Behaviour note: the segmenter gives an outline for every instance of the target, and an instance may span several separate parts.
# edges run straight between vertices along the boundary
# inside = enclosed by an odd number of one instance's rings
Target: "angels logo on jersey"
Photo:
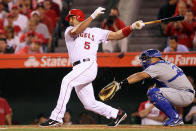
[[[90,40],[94,41],[94,37],[96,36],[89,34],[91,33],[81,33],[76,37],[81,37],[90,39]]]
[[[32,67],[30,66],[37,67],[38,67],[40,63],[38,62],[34,56],[30,56],[27,60],[27,61],[24,62],[24,65],[27,67]]]

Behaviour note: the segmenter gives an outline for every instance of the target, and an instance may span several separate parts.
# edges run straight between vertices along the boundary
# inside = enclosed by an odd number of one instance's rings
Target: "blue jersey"
[[[155,79],[157,86],[162,87],[175,88],[173,89],[184,90],[189,89],[194,90],[192,85],[183,72],[182,69],[171,63],[164,60],[161,60],[157,62],[152,64],[145,69],[144,72],[145,72],[151,76],[151,78]]]

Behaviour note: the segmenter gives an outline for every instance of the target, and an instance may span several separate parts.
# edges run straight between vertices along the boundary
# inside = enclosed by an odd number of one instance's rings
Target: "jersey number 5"
[[[85,42],[84,46],[84,50],[85,49],[89,50],[90,48],[90,42]]]

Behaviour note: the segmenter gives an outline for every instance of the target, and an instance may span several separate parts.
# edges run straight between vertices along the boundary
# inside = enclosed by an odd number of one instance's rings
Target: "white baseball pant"
[[[109,119],[110,118],[116,118],[117,116],[118,110],[99,101],[95,100],[93,87],[92,85],[92,81],[96,78],[97,72],[97,65],[96,61],[86,61],[88,62],[83,62],[73,67],[73,70],[64,77],[62,81],[60,93],[57,104],[50,117],[50,119],[55,120],[62,123],[63,122],[62,119],[66,110],[66,105],[68,102],[70,98],[71,92],[74,86],[77,95],[84,106],[85,109],[89,110],[104,116]]]

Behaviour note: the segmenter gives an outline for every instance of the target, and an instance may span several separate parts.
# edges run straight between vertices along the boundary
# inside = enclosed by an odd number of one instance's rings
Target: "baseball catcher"
[[[175,126],[184,124],[182,119],[179,114],[176,110],[175,107],[183,107],[188,105],[191,104],[194,99],[195,91],[192,85],[183,72],[180,68],[173,64],[163,59],[161,54],[159,50],[153,49],[148,49],[141,53],[140,58],[144,71],[136,73],[132,75],[120,82],[113,82],[108,85],[109,86],[104,87],[102,91],[99,94],[101,99],[104,100],[111,99],[118,90],[122,87],[126,87],[130,84],[133,84],[147,78],[151,78],[155,80],[156,84],[156,86],[155,87],[148,90],[147,95],[152,104],[160,110],[165,113],[165,114],[169,119],[164,122],[163,125],[166,126]]]

